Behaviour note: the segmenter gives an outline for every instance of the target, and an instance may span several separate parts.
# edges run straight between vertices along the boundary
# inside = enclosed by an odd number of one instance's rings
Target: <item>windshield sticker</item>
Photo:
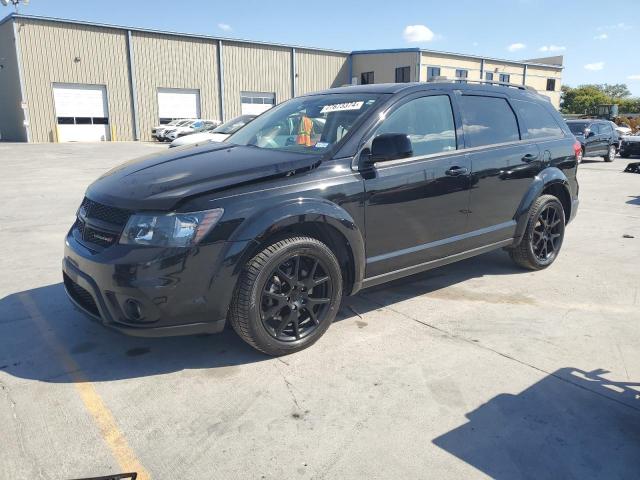
[[[360,110],[364,104],[363,100],[356,102],[349,102],[337,104],[330,105],[326,105],[321,109],[320,113],[328,113],[340,111]]]
[[[315,148],[325,148],[330,145],[329,144],[328,142],[318,142],[315,144]]]

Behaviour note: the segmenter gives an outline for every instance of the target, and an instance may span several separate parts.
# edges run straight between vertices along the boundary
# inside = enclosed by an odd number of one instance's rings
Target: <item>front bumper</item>
[[[189,249],[137,247],[115,245],[100,252],[92,251],[77,240],[70,231],[66,238],[64,258],[62,264],[64,284],[67,294],[76,307],[105,326],[129,335],[151,337],[186,335],[204,333],[217,333],[224,329],[229,299],[229,294],[215,295],[213,277],[217,270],[216,265],[227,243],[219,242]],[[135,315],[132,314],[131,305],[136,305]]]

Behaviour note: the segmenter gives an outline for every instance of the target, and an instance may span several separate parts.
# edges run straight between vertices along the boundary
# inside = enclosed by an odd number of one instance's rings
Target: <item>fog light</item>
[[[124,312],[128,319],[134,321],[140,321],[144,318],[142,305],[137,301],[133,299],[127,299],[124,304]]]

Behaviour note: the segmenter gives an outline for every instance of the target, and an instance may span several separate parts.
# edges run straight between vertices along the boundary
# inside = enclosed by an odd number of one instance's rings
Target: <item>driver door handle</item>
[[[470,172],[467,168],[463,167],[456,166],[452,166],[447,170],[445,172],[446,175],[451,176],[458,176],[465,175]]]

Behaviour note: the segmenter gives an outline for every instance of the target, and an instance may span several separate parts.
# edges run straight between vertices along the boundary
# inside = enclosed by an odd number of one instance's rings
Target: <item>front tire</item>
[[[241,338],[255,348],[269,355],[278,356],[297,352],[312,345],[325,333],[336,316],[342,296],[342,276],[340,266],[335,255],[325,244],[314,238],[297,236],[285,238],[269,245],[251,259],[244,268],[235,291],[229,317],[231,325]]]
[[[616,149],[614,145],[610,145],[608,151],[607,155],[604,156],[604,161],[607,162],[611,162],[615,159],[616,153]]]
[[[565,228],[565,218],[563,206],[554,195],[541,195],[530,209],[527,226],[520,244],[509,251],[511,258],[517,265],[530,270],[541,270],[552,264],[558,256],[563,241]]]

